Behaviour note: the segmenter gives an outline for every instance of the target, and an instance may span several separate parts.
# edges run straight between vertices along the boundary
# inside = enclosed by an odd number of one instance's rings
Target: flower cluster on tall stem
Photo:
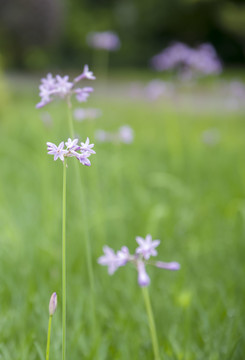
[[[85,87],[81,88],[76,86],[78,82],[85,79],[90,80],[95,80],[96,78],[91,71],[89,71],[88,65],[85,65],[82,73],[78,76],[72,81],[69,81],[69,76],[60,77],[62,76],[56,74],[55,78],[50,72],[46,78],[41,78],[41,84],[39,87],[40,92],[39,94],[41,98],[40,102],[36,106],[36,108],[41,108],[51,102],[56,98],[65,99],[69,100],[72,95],[75,95],[78,102],[86,102],[91,92],[93,92],[93,87]]]
[[[148,234],[145,239],[139,236],[136,237],[136,241],[139,246],[135,249],[135,254],[131,255],[128,248],[124,245],[120,250],[116,252],[108,246],[104,246],[103,250],[105,255],[99,257],[98,261],[99,265],[108,266],[108,273],[111,275],[120,267],[132,262],[135,266],[138,273],[138,282],[139,286],[144,287],[150,285],[150,278],[146,271],[146,265],[153,265],[159,268],[170,270],[180,270],[180,264],[176,262],[169,262],[155,261],[149,260],[151,256],[156,256],[157,252],[156,247],[160,245],[160,240],[152,240],[152,236]]]
[[[86,139],[85,143],[81,142],[79,146],[78,143],[78,139],[71,140],[71,138],[68,138],[67,142],[62,141],[57,147],[54,143],[48,142],[47,141],[47,146],[48,154],[53,155],[54,155],[54,160],[55,162],[58,158],[63,162],[66,157],[74,157],[78,159],[82,164],[87,166],[91,166],[91,162],[88,158],[91,154],[95,154],[96,153],[93,149],[94,145],[89,143],[89,138]]]

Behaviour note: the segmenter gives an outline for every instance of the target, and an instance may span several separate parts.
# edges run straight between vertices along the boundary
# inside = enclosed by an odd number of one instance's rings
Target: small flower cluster
[[[220,61],[214,48],[211,44],[203,44],[195,49],[191,48],[186,45],[182,43],[177,42],[163,50],[161,53],[154,56],[151,61],[152,66],[157,70],[160,71],[179,68],[184,72],[186,72],[190,75],[193,73],[190,71],[196,71],[197,73],[206,75],[213,74],[219,74],[222,70],[222,66]]]
[[[59,158],[60,160],[64,162],[64,158],[67,157],[75,157],[79,160],[81,164],[88,166],[91,166],[91,162],[88,158],[91,154],[95,154],[95,152],[92,148],[94,147],[94,144],[89,144],[89,138],[86,139],[85,143],[81,142],[81,144],[79,147],[78,143],[78,139],[70,140],[72,139],[68,138],[67,142],[62,141],[58,146],[50,142],[47,142],[47,146],[48,154],[53,155],[54,155],[54,161],[55,161]],[[65,150],[64,148],[65,144],[66,146]]]
[[[103,250],[105,254],[98,259],[98,263],[101,265],[108,266],[108,273],[111,275],[120,267],[125,265],[130,262],[134,264],[138,272],[138,284],[142,287],[150,285],[150,279],[146,271],[145,266],[147,264],[153,265],[159,268],[170,270],[180,270],[180,265],[176,262],[169,262],[169,263],[158,261],[149,261],[150,257],[157,255],[156,247],[160,244],[160,240],[152,240],[152,236],[148,234],[145,239],[141,237],[137,236],[136,241],[139,246],[137,247],[134,255],[130,255],[128,247],[124,246],[115,254],[114,250],[107,246],[104,246]]]
[[[87,41],[88,45],[92,47],[97,49],[101,49],[109,51],[114,51],[119,49],[121,44],[118,35],[114,32],[110,31],[106,31],[104,32],[92,32],[87,35]]]
[[[74,93],[78,102],[85,102],[89,96],[92,91],[93,93],[93,88],[91,87],[75,88],[76,83],[84,79],[92,80],[96,79],[92,72],[89,70],[88,65],[85,65],[82,73],[71,82],[69,80],[69,76],[62,77],[59,75],[54,76],[49,73],[46,78],[41,79],[41,85],[39,86],[40,92],[41,101],[36,105],[36,108],[41,108],[51,102],[56,98],[60,98],[62,99],[70,97]]]
[[[113,142],[118,143],[123,142],[121,143],[129,144],[133,142],[134,137],[134,133],[133,129],[129,126],[127,125],[123,125],[125,126],[120,127],[117,132],[114,133],[105,131],[103,130],[97,130],[95,134],[95,137],[97,141],[102,142]]]

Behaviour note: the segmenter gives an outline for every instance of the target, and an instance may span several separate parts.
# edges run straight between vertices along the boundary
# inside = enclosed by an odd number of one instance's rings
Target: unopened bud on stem
[[[54,316],[53,315],[55,312],[57,305],[57,294],[54,292],[51,296],[49,304],[49,312],[50,316]]]

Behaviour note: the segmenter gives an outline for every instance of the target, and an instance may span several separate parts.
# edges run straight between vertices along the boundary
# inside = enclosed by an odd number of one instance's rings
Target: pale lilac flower
[[[180,264],[177,262],[166,262],[156,261],[154,265],[159,268],[175,271],[175,270],[179,270],[180,268]]]
[[[91,166],[91,163],[89,159],[87,158],[92,154],[90,153],[86,152],[88,153],[84,153],[78,154],[77,158],[80,162],[81,163],[84,165],[89,166]]]
[[[77,82],[83,79],[94,80],[97,78],[94,76],[92,71],[89,71],[89,69],[88,65],[85,65],[84,68],[83,73],[74,79],[74,82]]]
[[[51,73],[48,73],[46,78],[42,78],[41,81],[41,82],[45,88],[50,89],[48,90],[52,90],[55,89],[56,85],[56,80]]]
[[[80,143],[83,145],[81,146],[78,145],[78,139],[74,139],[68,138],[67,142],[65,142],[66,148],[65,150],[64,147],[64,142],[61,142],[58,147],[54,144],[49,142],[47,142],[48,150],[48,154],[54,155],[54,160],[57,160],[59,158],[63,161],[64,161],[64,157],[76,157],[82,164],[87,166],[91,166],[91,162],[88,158],[91,154],[95,154],[95,151],[91,148],[95,146],[93,145],[95,144],[89,144],[89,140],[88,137],[85,143]]]
[[[56,92],[59,96],[64,97],[68,94],[69,94],[72,87],[73,87],[73,83],[71,82],[69,82],[69,76],[66,76],[62,77],[59,75],[57,75],[56,78],[56,83],[55,94]]]
[[[54,315],[52,314],[54,314],[57,307],[57,294],[54,292],[51,296],[49,304],[49,315],[52,316]]]
[[[89,80],[95,79],[92,72],[89,70],[87,65],[85,65],[83,74],[76,78],[75,78],[74,82],[70,82],[67,75],[63,77],[59,75],[54,76],[49,73],[46,78],[41,79],[41,84],[38,89],[40,90],[39,94],[41,98],[40,102],[36,106],[36,108],[40,108],[46,105],[51,102],[56,98],[65,99],[69,102],[70,97],[75,94],[78,101],[82,102],[86,101],[89,95],[94,89],[90,87],[79,88],[75,88],[76,82],[82,79],[91,79]]]
[[[103,130],[97,130],[95,134],[95,137],[97,141],[104,142],[113,142],[118,143],[123,142],[121,143],[129,144],[133,142],[134,137],[134,133],[133,129],[129,126],[128,125],[124,125],[117,130],[119,131],[113,132],[107,132]]]
[[[137,236],[136,238],[136,242],[140,245],[139,246],[136,250],[136,254],[141,254],[147,261],[150,257],[151,256],[156,256],[157,254],[157,252],[155,248],[160,244],[160,240],[156,240],[152,241],[152,236],[149,234],[147,234],[145,239],[141,237]]]
[[[148,286],[150,283],[150,279],[147,273],[146,272],[145,268],[145,264],[142,260],[138,260],[137,262],[138,278],[138,284],[142,287]]]
[[[48,145],[47,151],[48,149],[48,154],[53,155],[54,155],[54,161],[56,161],[59,157],[61,161],[64,161],[64,156],[67,152],[67,150],[64,150],[64,142],[62,141],[58,146],[58,147],[54,144],[50,142],[47,142],[47,147]]]
[[[67,142],[65,142],[66,147],[67,145],[67,150],[75,150],[75,151],[79,149],[79,146],[77,146],[78,140],[78,139],[71,140],[73,139],[69,138],[68,138]]]
[[[93,92],[93,88],[89,87],[85,87],[83,88],[77,88],[74,92],[76,95],[77,100],[80,102],[86,102],[88,97],[89,97],[90,93]]]
[[[110,51],[114,51],[119,49],[120,47],[120,40],[118,36],[115,32],[107,31],[103,32],[92,32],[87,35],[87,43],[92,47],[98,49],[102,49]]]
[[[222,65],[214,48],[211,44],[201,44],[198,48],[194,49],[184,44],[178,42],[171,45],[165,49],[160,53],[154,56],[151,61],[152,66],[157,70],[160,71],[172,69],[176,69],[180,71],[180,75],[184,74],[185,78],[188,74],[188,78],[194,74],[200,75],[219,74],[222,70]]]
[[[81,108],[76,108],[73,113],[74,117],[77,121],[82,121],[86,119],[91,120],[93,120],[101,116],[102,114],[101,110],[100,109],[90,108],[85,108],[87,109]]]
[[[103,250],[105,255],[102,256],[97,260],[100,265],[108,266],[108,271],[111,276],[119,267],[126,265],[129,262],[133,264],[136,268],[138,272],[138,283],[141,287],[150,285],[150,279],[146,271],[145,267],[147,264],[152,265],[159,268],[164,269],[175,271],[180,269],[179,263],[173,262],[149,261],[150,256],[154,256],[157,254],[155,248],[161,241],[157,240],[152,241],[151,235],[147,235],[145,239],[136,236],[136,240],[140,246],[136,250],[134,255],[131,255],[128,248],[124,246],[116,254],[114,250],[107,246],[104,246]]]
[[[90,141],[88,137],[87,138],[85,142],[86,143],[81,142],[81,146],[80,149],[91,154],[95,154],[96,152],[92,149],[94,146],[94,144],[89,144],[89,140]]]
[[[98,260],[99,265],[108,266],[108,273],[111,275],[120,267],[125,265],[127,261],[125,258],[126,257],[121,256],[121,252],[124,253],[125,253],[125,249],[123,250],[121,250],[120,255],[116,254],[114,251],[114,250],[107,246],[104,246],[103,249],[105,255],[101,256]]]

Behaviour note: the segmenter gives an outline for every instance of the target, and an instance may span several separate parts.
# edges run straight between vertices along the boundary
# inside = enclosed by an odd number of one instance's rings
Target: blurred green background
[[[181,41],[192,46],[205,42],[209,42],[213,44],[222,60],[227,65],[240,65],[244,63],[245,57],[245,5],[243,0],[130,0],[72,0],[66,1],[52,0],[0,0],[0,52],[4,58],[5,66],[37,70],[52,65],[66,67],[79,66],[82,58],[84,63],[91,63],[91,51],[86,42],[86,34],[91,31],[99,31],[112,30],[118,33],[122,43],[121,49],[110,57],[111,65],[115,67],[147,67],[150,57],[164,48],[172,41]]]

